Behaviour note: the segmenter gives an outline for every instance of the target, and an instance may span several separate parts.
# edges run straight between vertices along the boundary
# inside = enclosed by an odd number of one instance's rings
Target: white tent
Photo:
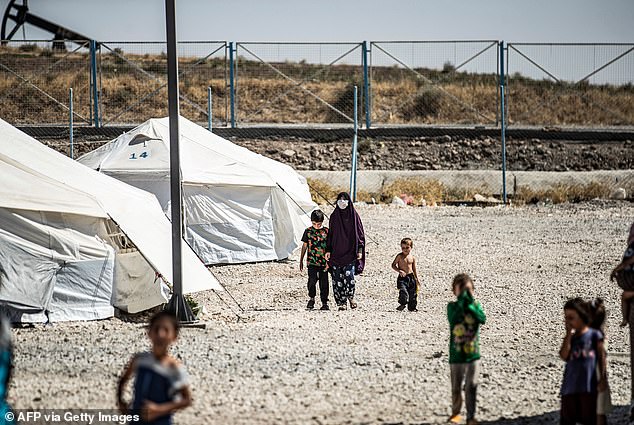
[[[155,274],[160,274],[168,282],[172,282],[171,251],[171,226],[154,196],[92,170],[49,148],[0,119],[0,305],[16,320],[27,322],[100,319],[113,316],[115,306],[134,313],[167,301],[166,286]],[[185,294],[208,289],[222,290],[221,286],[192,250],[183,243],[183,287]]]
[[[186,239],[206,264],[252,262],[287,258],[298,246],[303,229],[311,224],[309,215],[315,206],[304,178],[288,166],[238,146],[181,117],[179,122],[181,171],[183,184],[183,199],[185,211]],[[169,119],[149,119],[131,131],[79,158],[79,162],[132,185],[155,194],[166,213],[170,210],[169,197]]]

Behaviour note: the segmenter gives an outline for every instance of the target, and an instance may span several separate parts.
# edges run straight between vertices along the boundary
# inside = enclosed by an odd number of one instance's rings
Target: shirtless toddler
[[[396,310],[402,311],[407,306],[409,311],[417,311],[417,297],[419,286],[419,281],[416,270],[416,260],[411,253],[413,246],[413,241],[409,238],[404,238],[401,242],[401,250],[403,251],[396,256],[392,264],[392,268],[399,273],[397,280],[397,287],[399,291],[399,305]]]

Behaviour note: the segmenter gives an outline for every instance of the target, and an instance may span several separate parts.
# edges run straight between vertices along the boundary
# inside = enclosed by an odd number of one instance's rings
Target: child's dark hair
[[[463,290],[468,282],[471,282],[473,286],[473,281],[471,277],[467,274],[466,273],[462,273],[455,276],[452,283],[452,288],[455,290],[456,287],[459,287],[461,291]]]
[[[321,223],[323,223],[324,219],[324,214],[321,210],[317,209],[312,212],[310,217],[312,222]]]
[[[170,322],[174,328],[176,336],[178,336],[180,326],[177,317],[171,312],[163,310],[155,314],[151,317],[148,326],[148,330],[150,330],[158,323],[163,320],[166,320]]]
[[[411,238],[405,237],[407,238],[403,238],[400,243],[401,243],[402,246],[403,244],[407,245],[412,248],[413,248],[413,242]]]
[[[588,325],[590,322],[590,312],[588,307],[588,303],[578,297],[573,299],[569,299],[564,306],[564,310],[572,310],[576,311],[579,317],[584,324]]]
[[[600,298],[596,298],[596,299],[589,301],[587,305],[589,312],[590,319],[589,326],[595,329],[601,330],[605,320],[606,315],[606,311],[604,301]]]

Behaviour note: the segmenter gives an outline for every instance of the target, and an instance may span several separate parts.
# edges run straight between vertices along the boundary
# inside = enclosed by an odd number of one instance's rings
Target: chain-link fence
[[[370,42],[371,66],[370,70],[371,116],[372,125],[378,126],[387,124],[410,125],[473,125],[494,126],[498,125],[499,93],[498,73],[499,67],[498,41],[471,41],[409,42]]]
[[[477,193],[486,197],[502,195],[502,131],[506,136],[507,193],[512,197],[562,199],[589,196],[607,196],[621,187],[631,197],[634,161],[631,151],[634,132],[634,44],[530,44],[484,41],[428,41],[336,43],[179,42],[180,113],[203,126],[208,124],[209,87],[213,98],[213,126],[222,134],[301,170],[350,171],[354,86],[358,87],[358,185],[361,200],[390,200],[395,196],[414,203],[438,200],[472,200]],[[51,42],[11,41],[0,47],[0,116],[15,125],[67,125],[69,120],[69,89],[73,87],[74,125],[117,129],[167,114],[167,50],[164,42],[65,42],[66,49],[53,48]],[[501,69],[505,75],[505,96],[501,96]],[[590,174],[588,170],[612,170],[612,174]],[[68,135],[66,128],[56,136],[59,142]],[[502,126],[502,100],[506,127]],[[388,176],[379,170],[398,172]]]
[[[506,96],[508,125],[514,127],[568,127],[599,128],[634,126],[634,44],[542,44],[508,43],[506,68],[508,85]]]
[[[102,42],[99,47],[98,56],[98,68],[100,95],[99,105],[102,125],[127,124],[139,123],[154,117],[161,117],[167,115],[167,60],[165,43]],[[228,88],[227,47],[225,42],[180,42],[178,46],[180,111],[182,115],[195,122],[208,123],[208,87],[211,87],[213,124],[223,126],[227,123],[229,99]]]
[[[550,43],[546,44],[508,43],[505,67],[507,72],[506,109],[508,134],[513,136],[507,138],[507,167],[509,171],[508,194],[524,199],[549,199],[554,201],[611,197],[631,197],[634,190],[634,156],[626,140],[634,127],[634,44],[572,44]],[[574,142],[575,137],[583,139],[583,143]],[[542,135],[534,136],[535,130],[541,130]]]
[[[354,86],[363,87],[364,81],[361,43],[256,43],[238,42],[236,46],[236,71],[235,117],[236,125],[260,123],[291,124],[353,123],[353,94]]]
[[[66,42],[66,50],[53,49],[50,41],[9,41],[0,46],[0,108],[3,119],[16,125],[23,124],[45,125],[50,124],[63,124],[69,122],[69,106],[70,102],[69,89],[73,88],[74,121],[79,124],[90,124],[92,120],[92,95],[90,73],[91,66],[89,41]]]
[[[73,101],[74,123],[101,126],[138,124],[150,118],[165,116],[167,112],[167,68],[166,45],[162,42],[105,42],[93,43],[89,41],[65,42],[66,50],[52,47],[51,42],[8,42],[0,48],[0,96],[2,117],[15,124],[54,125],[66,125],[69,120],[69,89],[73,88]],[[180,42],[178,46],[179,57],[180,107],[182,115],[196,122],[208,123],[209,87],[211,92],[214,125],[227,126],[229,106],[228,86],[229,76],[226,42]]]

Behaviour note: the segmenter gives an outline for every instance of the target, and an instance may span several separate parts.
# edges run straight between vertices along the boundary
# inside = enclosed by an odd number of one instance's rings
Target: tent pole
[[[179,149],[179,110],[178,77],[178,64],[176,30],[176,16],[175,0],[165,0],[167,40],[169,129],[170,135],[170,179],[172,239],[172,256],[173,294],[166,308],[177,316],[180,322],[195,322],[195,317],[183,295],[182,276],[182,230],[181,226],[182,220],[181,207],[182,203]]]
[[[208,87],[208,131],[212,132],[212,91],[211,87]]]
[[[74,159],[74,149],[73,118],[73,91],[72,86],[69,90],[69,123],[70,145],[70,155],[71,159]]]

